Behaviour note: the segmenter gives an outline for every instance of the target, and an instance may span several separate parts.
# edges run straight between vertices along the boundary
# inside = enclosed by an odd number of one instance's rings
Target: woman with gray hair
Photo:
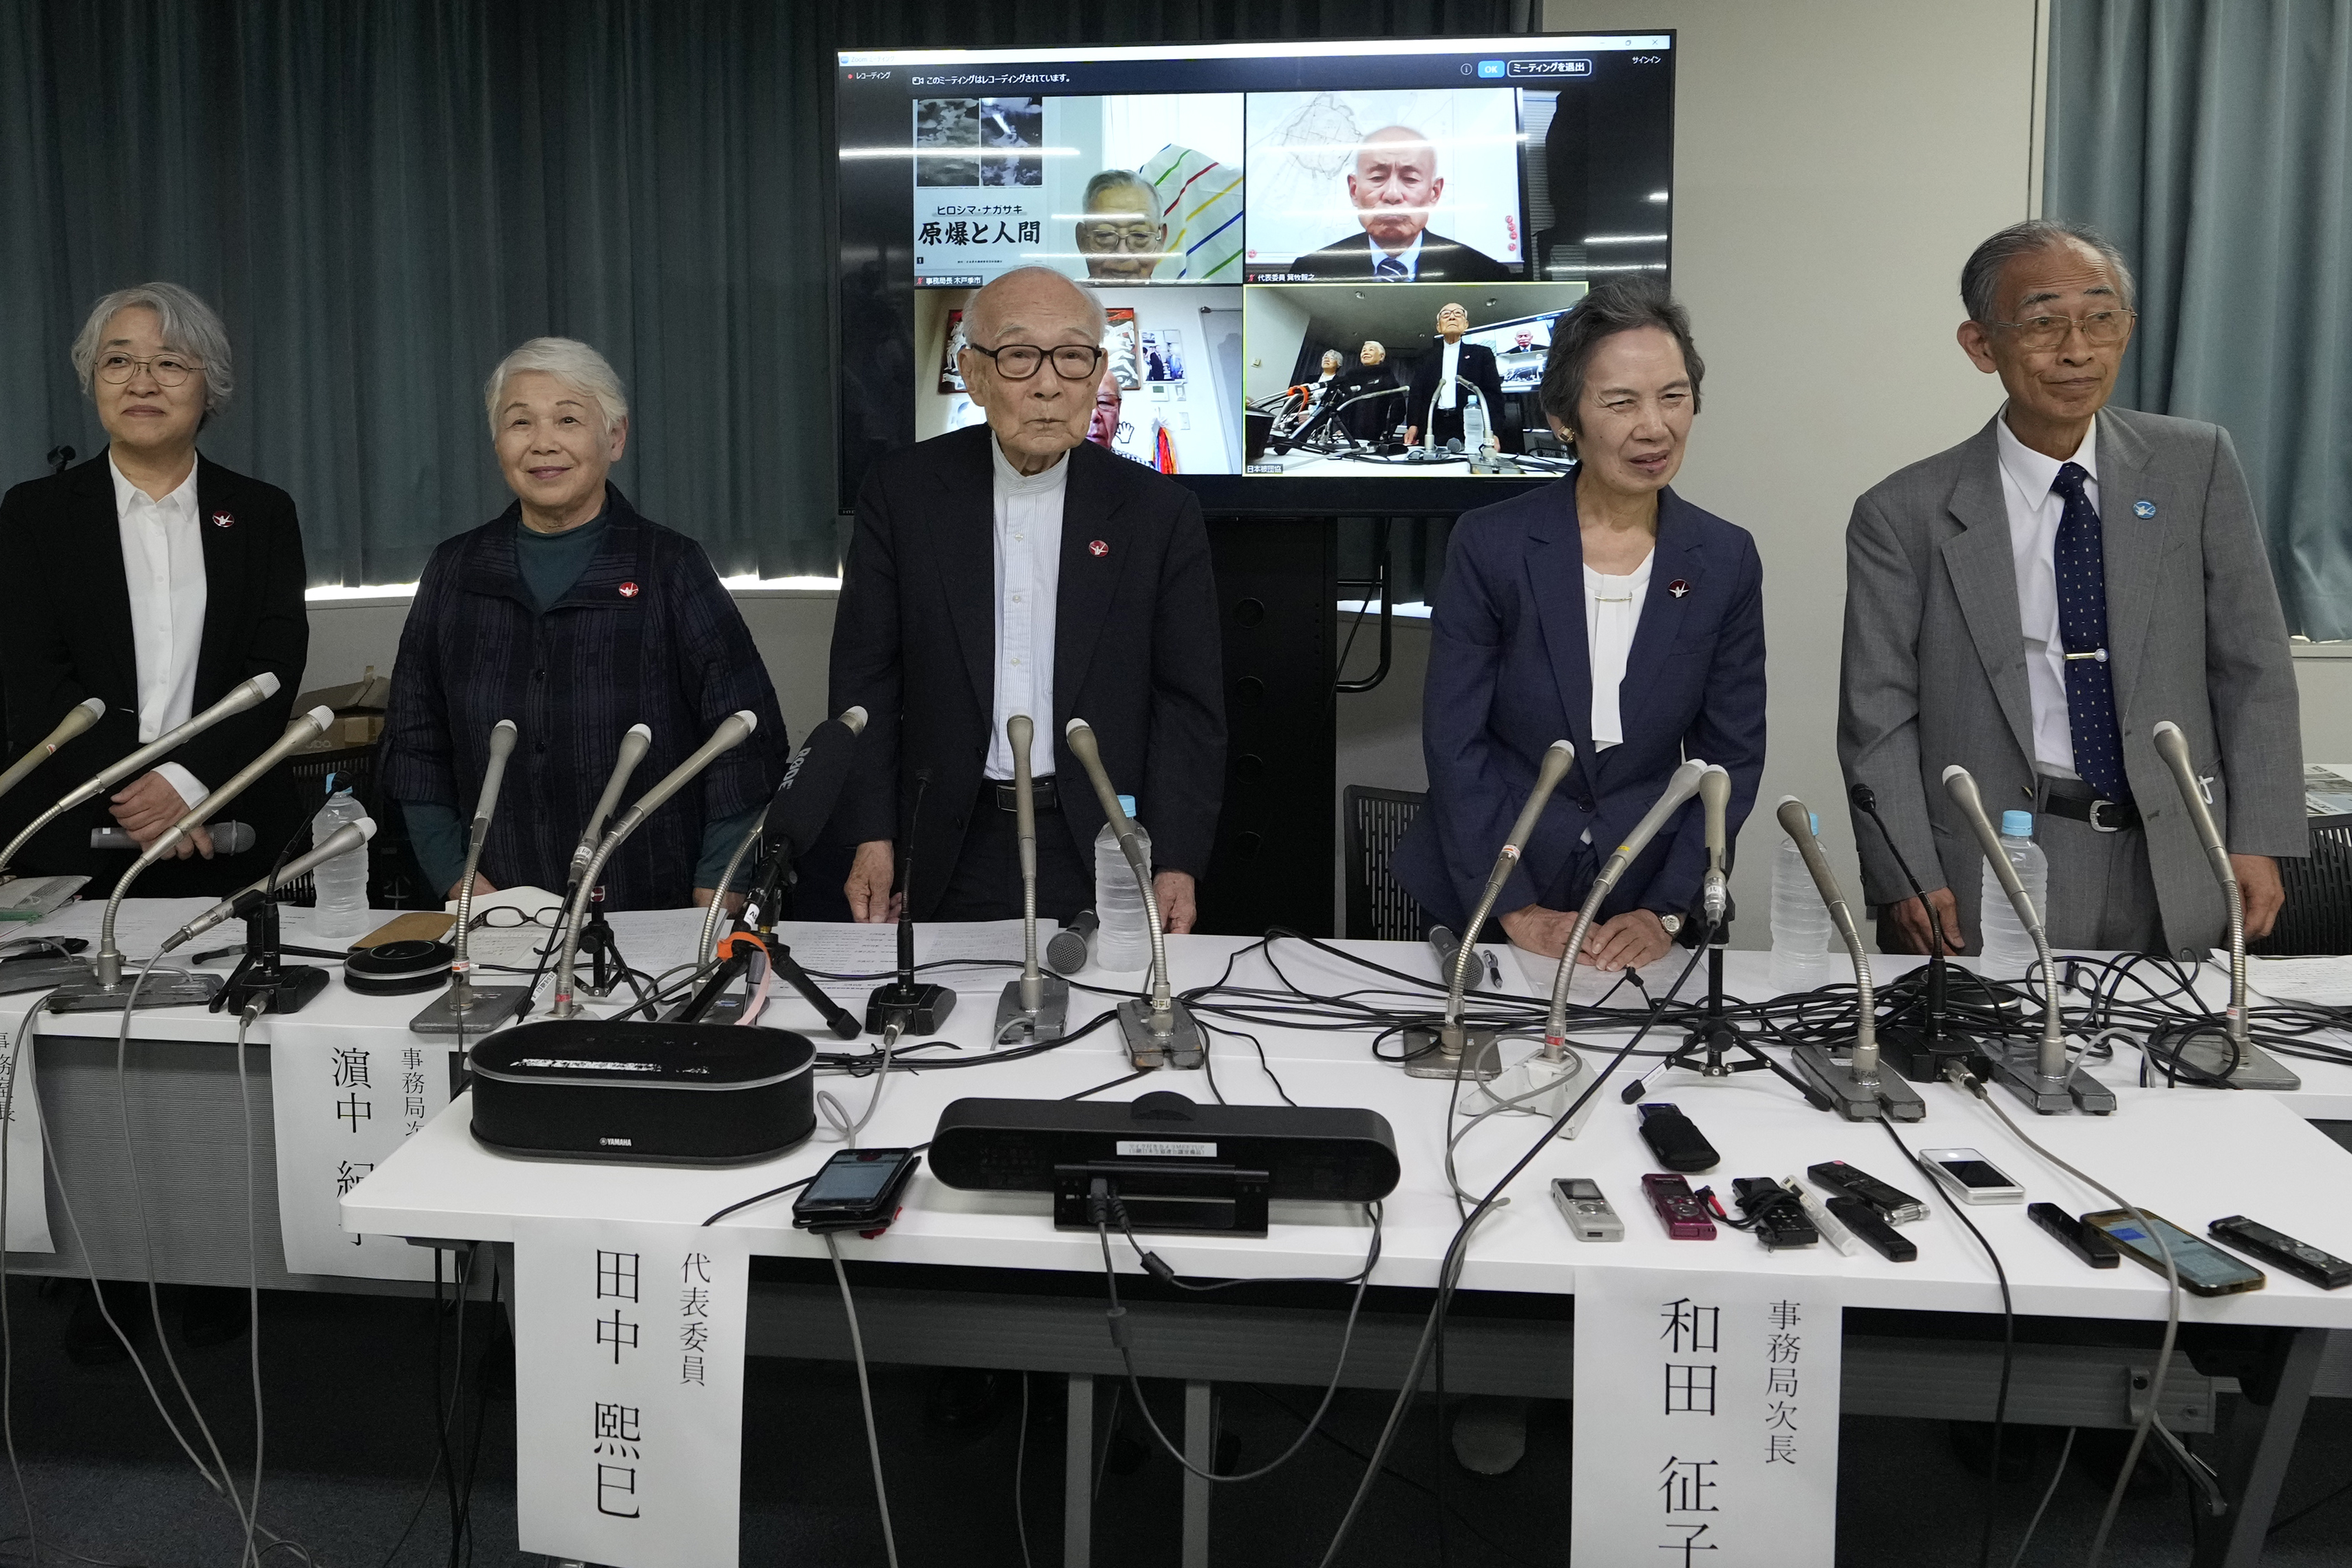
[[[463,830],[487,768],[489,732],[500,719],[513,719],[520,733],[477,877],[477,893],[519,884],[562,889],[570,857],[631,725],[647,724],[653,739],[638,776],[650,782],[683,761],[730,712],[751,710],[759,728],[646,822],[604,868],[607,910],[708,905],[732,850],[782,776],[787,739],[774,691],[746,626],[698,543],[641,516],[608,476],[629,442],[629,409],[619,376],[592,346],[547,336],[519,346],[491,374],[483,393],[498,463],[516,499],[497,519],[442,542],[425,566],[394,665],[381,764],[384,795],[400,804],[419,863],[432,885],[455,898],[466,858]]]
[[[194,739],[155,769],[43,830],[17,858],[19,871],[116,878],[131,852],[91,849],[91,830],[114,826],[142,848],[283,731],[308,653],[304,558],[295,505],[284,490],[224,468],[198,453],[198,433],[227,405],[235,385],[230,343],[218,315],[184,287],[154,281],[110,293],[95,303],[70,350],[74,369],[109,437],[106,452],[60,474],[15,487],[0,502],[0,545],[11,565],[15,593],[0,657],[10,754],[22,754],[82,700],[101,698],[106,716],[60,750],[55,775],[85,777],[215,703],[243,679],[267,672],[279,679],[278,696]],[[292,784],[283,769],[253,788],[233,809],[256,833],[247,851],[222,854],[203,827],[140,883],[142,895],[218,895],[263,875],[300,821]],[[11,837],[43,804],[38,791],[14,795],[0,810],[0,831]]]

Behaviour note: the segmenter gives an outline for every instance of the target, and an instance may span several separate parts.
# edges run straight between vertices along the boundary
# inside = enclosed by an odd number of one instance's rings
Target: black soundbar
[[[1401,1170],[1391,1129],[1378,1112],[1352,1108],[1201,1105],[1174,1091],[1152,1091],[1129,1102],[969,1099],[955,1100],[942,1111],[929,1152],[932,1173],[946,1185],[964,1190],[1054,1193],[1057,1227],[1087,1229],[1096,1223],[1088,1197],[1113,1194],[1137,1229],[1265,1233],[1268,1200],[1320,1200],[1359,1204],[1380,1200],[1394,1189]]]

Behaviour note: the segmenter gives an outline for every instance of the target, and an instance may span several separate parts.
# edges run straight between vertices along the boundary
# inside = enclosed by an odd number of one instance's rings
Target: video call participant
[[[1470,323],[1465,307],[1451,301],[1441,308],[1436,319],[1437,336],[1414,371],[1407,397],[1408,447],[1421,442],[1424,420],[1437,447],[1463,437],[1469,390],[1461,384],[1470,382],[1483,400],[1487,428],[1498,445],[1511,452],[1518,449],[1517,432],[1504,429],[1501,384],[1493,350],[1482,345],[1462,342]]]
[[[1437,172],[1437,149],[1423,133],[1406,127],[1391,126],[1371,132],[1358,148],[1346,185],[1362,231],[1297,258],[1284,270],[1326,279],[1372,279],[1378,281],[1504,281],[1516,276],[1509,268],[1471,247],[1429,230],[1432,213],[1442,200],[1445,181]]]
[[[1096,174],[1085,186],[1081,216],[1075,225],[1076,249],[1085,260],[1088,282],[1134,284],[1149,282],[1167,253],[1167,226],[1161,218],[1158,193],[1135,171],[1113,169]]]
[[[1336,350],[1327,350],[1321,356],[1319,363],[1320,371],[1318,379],[1309,385],[1310,406],[1319,409],[1326,405],[1344,363],[1342,355]]]
[[[619,377],[595,349],[570,339],[537,338],[521,344],[495,368],[483,392],[497,461],[516,500],[495,520],[441,542],[427,563],[400,641],[381,753],[383,795],[400,805],[420,865],[434,888],[456,898],[466,858],[463,817],[471,814],[487,767],[489,733],[499,719],[513,719],[520,731],[477,877],[477,894],[519,885],[562,891],[571,855],[613,770],[623,733],[643,721],[653,737],[625,804],[700,747],[721,719],[741,709],[757,714],[758,729],[647,820],[616,852],[601,875],[607,910],[709,905],[730,855],[781,779],[788,752],[784,724],[763,663],[740,615],[698,543],[640,515],[608,476],[628,444],[629,410]]]
[[[1360,345],[1357,367],[1333,383],[1325,405],[1349,435],[1360,440],[1376,440],[1404,422],[1396,374],[1386,363],[1386,346],[1375,340],[1367,340]]]
[[[1205,531],[1190,490],[1085,441],[1103,362],[1104,311],[1089,294],[1059,272],[1030,267],[1003,274],[967,305],[961,373],[989,423],[925,441],[871,468],[860,494],[832,646],[828,703],[865,706],[870,717],[834,826],[858,846],[845,891],[854,919],[891,919],[895,839],[908,831],[919,777],[930,780],[914,837],[916,917],[959,921],[1016,917],[1023,910],[1008,717],[1033,717],[1039,913],[1063,921],[1094,902],[1093,845],[1104,816],[1062,732],[1072,716],[1092,725],[1108,771],[1152,837],[1156,895],[1169,931],[1190,931],[1221,805],[1225,748],[1218,623]]]
[[[1097,383],[1093,411],[1087,432],[1087,439],[1094,445],[1114,450],[1118,439],[1123,405],[1123,393],[1118,380],[1115,368],[1107,363]]]
[[[267,671],[279,679],[277,696],[214,727],[103,801],[64,815],[19,852],[15,872],[92,875],[98,897],[133,862],[130,853],[91,850],[91,830],[117,826],[142,848],[284,732],[308,656],[303,547],[294,502],[282,489],[224,468],[198,453],[198,434],[228,403],[235,386],[230,342],[218,315],[184,287],[154,281],[100,299],[72,345],[71,362],[109,438],[105,453],[64,473],[18,485],[0,503],[0,543],[10,564],[13,603],[0,656],[12,757],[38,742],[72,707],[95,694],[107,708],[91,731],[66,744],[45,773],[56,788],[27,787],[10,799],[4,827],[10,837],[62,790],[217,702],[240,682]],[[254,827],[253,847],[237,855],[217,853],[209,831],[199,827],[136,884],[140,896],[219,896],[264,875],[302,820],[291,779],[282,768],[247,790],[225,814]]]
[[[1396,852],[1397,877],[1433,921],[1461,931],[1551,742],[1565,737],[1576,746],[1576,764],[1547,806],[1496,905],[1504,931],[1518,947],[1558,957],[1604,858],[1648,810],[1686,755],[1724,764],[1734,782],[1729,823],[1735,834],[1754,803],[1765,754],[1765,665],[1760,558],[1748,531],[1694,506],[1668,488],[1685,454],[1704,374],[1685,311],[1654,279],[1624,279],[1599,285],[1555,329],[1539,398],[1551,427],[1583,459],[1577,474],[1526,496],[1464,514],[1453,535],[1434,610],[1423,717],[1430,798]],[[1661,958],[1697,895],[1706,863],[1702,814],[1693,802],[1626,870],[1588,934],[1581,961],[1609,973]]]
[[[2213,425],[2107,406],[2135,321],[2132,276],[2118,251],[2089,229],[2038,219],[2004,229],[1979,245],[1962,269],[1960,348],[2008,392],[2005,407],[1968,442],[1897,472],[1859,499],[1850,522],[1839,753],[1848,782],[1866,784],[1934,910],[1931,925],[1874,826],[1854,823],[1868,900],[1883,908],[1879,941],[1890,951],[1927,952],[1937,927],[1953,949],[1976,950],[1982,855],[1940,777],[1956,762],[1975,775],[1988,813],[2030,808],[2049,868],[2045,923],[2053,948],[2200,952],[2222,938],[2225,901],[2150,734],[2159,720],[2179,725],[2232,855],[2250,939],[2270,931],[2284,898],[2274,857],[2307,854],[2296,688],[2287,634],[2248,489],[2228,433]]]

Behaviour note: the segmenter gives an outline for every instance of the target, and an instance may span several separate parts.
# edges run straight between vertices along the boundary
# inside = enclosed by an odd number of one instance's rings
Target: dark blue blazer
[[[1663,490],[1650,583],[1620,693],[1624,742],[1596,757],[1591,744],[1591,691],[1581,550],[1573,479],[1463,516],[1454,531],[1434,609],[1423,709],[1424,749],[1431,796],[1396,852],[1396,876],[1433,919],[1459,931],[1472,910],[1549,744],[1565,737],[1577,748],[1576,764],[1553,795],[1495,907],[1497,914],[1532,903],[1573,910],[1587,896],[1599,865],[1648,810],[1685,756],[1724,764],[1733,779],[1728,826],[1736,835],[1758,793],[1765,750],[1765,665],[1760,560],[1749,533]],[[1638,907],[1682,914],[1694,903],[1706,866],[1702,814],[1696,800],[1679,813],[1622,877],[1601,912],[1606,917]]]

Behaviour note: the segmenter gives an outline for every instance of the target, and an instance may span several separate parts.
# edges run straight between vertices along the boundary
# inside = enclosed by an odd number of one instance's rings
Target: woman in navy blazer
[[[1434,610],[1423,721],[1430,798],[1397,852],[1396,874],[1431,919],[1458,931],[1475,906],[1549,745],[1564,737],[1577,749],[1574,767],[1554,793],[1496,905],[1504,931],[1517,946],[1558,957],[1603,859],[1650,808],[1685,757],[1722,763],[1732,776],[1729,826],[1735,834],[1756,800],[1765,751],[1765,680],[1760,560],[1749,533],[1685,501],[1667,487],[1682,460],[1704,374],[1684,310],[1654,281],[1634,278],[1597,287],[1555,330],[1540,397],[1549,425],[1580,456],[1577,475],[1536,492],[1465,514],[1454,529]],[[1583,961],[1605,971],[1641,965],[1663,956],[1696,900],[1706,867],[1703,817],[1696,801],[1685,805],[1622,875],[1588,935]]]

